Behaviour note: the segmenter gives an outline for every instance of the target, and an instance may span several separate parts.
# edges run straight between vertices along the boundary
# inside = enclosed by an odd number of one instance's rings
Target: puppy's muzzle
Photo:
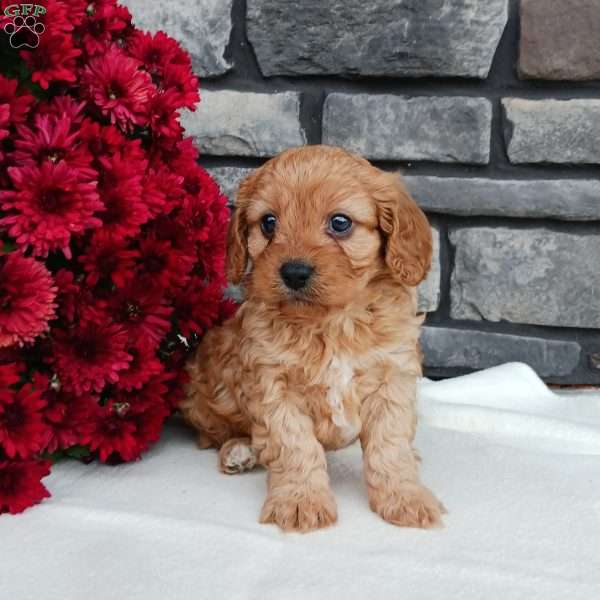
[[[285,286],[294,291],[301,290],[307,286],[314,272],[314,268],[312,266],[305,262],[297,260],[293,260],[284,263],[280,269],[280,274]]]

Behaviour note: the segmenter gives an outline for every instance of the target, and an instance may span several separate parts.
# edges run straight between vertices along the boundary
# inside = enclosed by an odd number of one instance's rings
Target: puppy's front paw
[[[329,526],[335,523],[337,519],[337,510],[334,496],[329,489],[313,489],[301,490],[297,488],[275,489],[268,496],[262,509],[260,519],[260,523],[276,523],[283,531],[294,531],[305,532]]]
[[[427,528],[442,526],[441,515],[447,511],[442,504],[429,489],[418,483],[404,481],[386,490],[373,490],[370,494],[370,505],[372,509],[388,522],[397,526]]]
[[[256,466],[256,455],[254,449],[252,448],[250,438],[235,438],[227,441],[221,448],[219,452],[219,467],[220,471],[226,474],[236,474],[251,470]]]

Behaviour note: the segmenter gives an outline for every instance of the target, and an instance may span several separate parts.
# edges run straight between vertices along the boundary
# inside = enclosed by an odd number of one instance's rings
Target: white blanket
[[[421,423],[416,444],[423,458],[422,477],[449,509],[444,528],[428,531],[394,528],[369,511],[362,481],[360,448],[356,446],[329,455],[329,470],[340,513],[337,526],[311,534],[283,534],[273,526],[258,525],[257,518],[265,492],[265,471],[227,477],[217,472],[215,451],[197,451],[192,434],[177,421],[169,425],[161,442],[138,463],[114,467],[67,462],[57,465],[46,481],[53,498],[19,516],[0,516],[0,600],[202,600],[247,598],[280,600],[311,599],[381,599],[591,600],[600,597],[600,394],[553,395],[527,366],[512,364],[452,380],[422,383],[420,401]]]

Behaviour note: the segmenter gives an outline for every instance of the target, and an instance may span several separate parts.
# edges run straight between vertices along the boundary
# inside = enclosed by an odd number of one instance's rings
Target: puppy
[[[248,297],[235,316],[224,325],[208,332],[188,367],[190,379],[181,409],[187,421],[199,430],[200,447],[218,447],[221,470],[231,474],[262,464],[268,469],[268,493],[259,519],[263,523],[275,523],[284,530],[308,531],[333,524],[337,517],[336,503],[329,484],[325,451],[342,448],[360,438],[370,507],[385,520],[399,526],[429,527],[439,524],[443,506],[419,480],[417,455],[412,445],[416,426],[416,383],[422,372],[418,337],[423,317],[416,315],[416,288],[430,268],[432,249],[431,231],[425,216],[411,198],[397,175],[380,171],[360,157],[330,146],[308,146],[287,150],[257,169],[240,185],[236,209],[229,228],[228,275],[233,283],[243,282]]]

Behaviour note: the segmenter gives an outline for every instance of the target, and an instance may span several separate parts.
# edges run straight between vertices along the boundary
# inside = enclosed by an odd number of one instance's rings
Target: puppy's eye
[[[266,238],[271,238],[274,233],[276,228],[277,220],[276,216],[270,213],[268,213],[262,217],[260,224],[262,231]]]
[[[335,214],[330,218],[329,225],[330,232],[336,235],[340,235],[348,233],[351,229],[353,224],[351,219],[347,216],[342,214]]]

